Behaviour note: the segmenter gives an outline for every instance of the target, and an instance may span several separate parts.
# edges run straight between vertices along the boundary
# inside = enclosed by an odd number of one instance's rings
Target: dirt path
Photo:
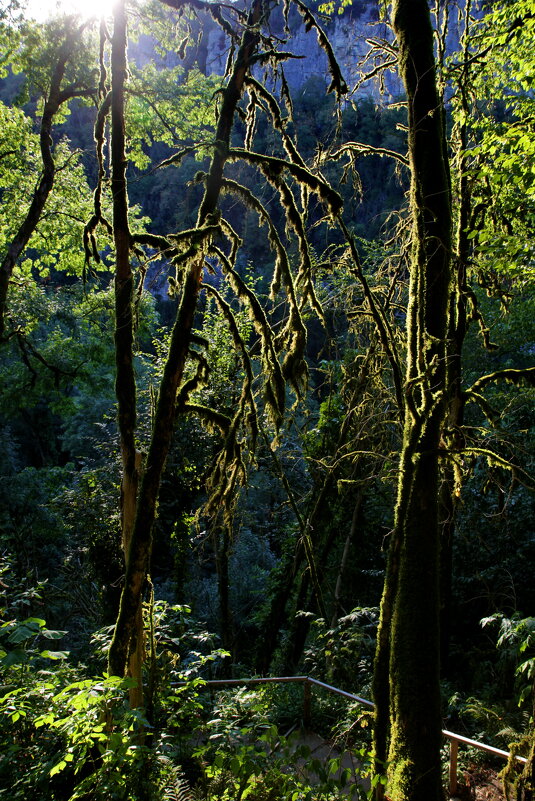
[[[288,739],[290,747],[293,752],[301,748],[307,749],[308,755],[299,756],[295,762],[298,774],[312,786],[320,782],[320,778],[314,770],[313,762],[318,761],[325,768],[330,760],[339,759],[340,763],[338,769],[330,774],[331,778],[339,780],[344,771],[349,771],[349,780],[347,784],[348,788],[357,782],[367,791],[370,786],[369,780],[360,776],[360,764],[354,753],[350,750],[341,751],[332,744],[312,732],[299,731],[290,735]]]

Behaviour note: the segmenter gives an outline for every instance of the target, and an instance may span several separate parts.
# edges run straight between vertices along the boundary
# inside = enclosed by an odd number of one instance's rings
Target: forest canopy
[[[500,771],[509,798],[531,801],[534,790],[534,341],[535,116],[533,99],[535,4],[514,0],[500,5],[396,0],[387,8],[371,0],[337,4],[152,0],[52,9],[3,0],[0,9],[0,398],[0,798],[157,800],[389,798],[393,801],[439,801],[448,783],[443,728],[512,753],[508,763],[467,751],[448,787],[468,791],[477,771]],[[374,703],[373,711],[318,690],[311,702],[304,675]],[[316,760],[306,739],[312,731],[331,745],[331,761]],[[208,683],[286,677],[243,688]]]

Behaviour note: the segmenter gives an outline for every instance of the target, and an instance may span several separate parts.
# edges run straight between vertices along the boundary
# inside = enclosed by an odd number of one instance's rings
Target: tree
[[[40,222],[56,178],[56,165],[52,136],[54,122],[62,107],[74,98],[92,96],[95,90],[92,84],[92,75],[85,71],[84,51],[80,48],[82,36],[88,23],[78,24],[75,18],[67,18],[55,29],[52,25],[46,33],[48,37],[45,52],[45,66],[43,70],[39,56],[40,34],[28,37],[28,47],[23,49],[17,57],[21,64],[29,67],[30,74],[43,99],[43,107],[39,135],[42,172],[24,217],[6,247],[0,266],[0,339],[5,336],[8,287],[15,267]]]
[[[111,675],[123,675],[141,607],[141,594],[147,574],[150,555],[152,532],[161,477],[171,440],[177,393],[184,370],[204,264],[204,251],[192,260],[186,276],[183,293],[173,330],[169,354],[160,388],[152,435],[127,554],[125,583],[109,657],[109,670]],[[216,136],[217,145],[196,227],[201,230],[200,242],[207,235],[202,229],[210,226],[221,188],[222,169],[227,157],[235,107],[241,95],[245,73],[258,39],[254,31],[246,31],[235,70],[226,90]],[[116,88],[112,100],[117,117],[121,114],[122,104],[121,92],[126,70],[126,23],[124,5],[119,6],[115,16],[112,85]],[[137,471],[133,441],[133,419],[129,420],[127,436],[130,440],[128,472]],[[126,301],[127,332],[132,330],[131,294],[127,294]],[[119,231],[119,235],[124,242],[124,259],[127,264],[130,245],[128,231]],[[118,362],[129,362],[129,343],[125,344],[123,353],[118,342]],[[250,19],[251,24],[258,24],[261,8],[258,2]],[[126,480],[133,485],[129,497],[136,498],[136,477],[127,476]],[[135,390],[131,386],[126,404],[132,416],[132,395]],[[118,164],[124,161],[124,144],[120,144],[121,151],[118,155]],[[124,123],[120,117],[116,122],[116,130],[124,129]],[[117,387],[121,393],[123,389],[118,379]],[[131,278],[126,276],[125,280],[131,287]],[[114,219],[114,230],[118,230]]]
[[[475,126],[477,137],[472,175],[476,177],[474,193],[474,209],[468,236],[475,242],[480,255],[480,267],[483,285],[510,301],[513,294],[533,284],[532,232],[535,216],[533,171],[525,168],[533,159],[533,99],[530,80],[535,64],[531,45],[535,24],[535,4],[530,2],[511,2],[489,14],[481,23],[481,46],[485,47],[489,57],[475,72],[474,80],[480,97],[484,99]],[[535,707],[532,712],[532,730],[526,739],[529,744],[528,760],[521,775],[513,784],[516,801],[532,801],[535,796],[535,735],[533,731]],[[535,383],[535,368],[522,365],[521,369],[499,369],[474,383],[472,393],[476,403],[481,389],[502,381]],[[496,109],[495,96],[503,98],[503,108]],[[522,476],[521,480],[533,489],[533,484],[528,476]],[[496,419],[496,413],[489,405],[486,412]],[[514,476],[517,468],[513,463],[511,467]]]
[[[215,287],[206,284],[206,291],[213,295],[226,320],[243,364],[243,387],[232,419],[189,401],[189,396],[206,380],[207,362],[203,353],[190,347],[206,344],[192,333],[205,267],[213,269],[206,257],[216,260],[238,298],[249,309],[260,345],[261,380],[266,410],[279,428],[285,404],[285,380],[299,396],[306,381],[306,367],[303,357],[307,334],[300,310],[306,303],[319,308],[311,280],[312,262],[305,229],[306,206],[310,195],[318,197],[331,216],[341,209],[341,198],[322,177],[307,169],[282,118],[281,111],[273,95],[250,74],[252,64],[278,60],[274,52],[258,53],[262,28],[269,20],[269,8],[260,0],[255,0],[247,14],[236,10],[238,34],[234,34],[217,5],[210,9],[225,31],[240,42],[223,92],[209,170],[196,176],[205,186],[195,227],[169,236],[135,235],[129,238],[124,226],[121,237],[126,249],[141,245],[151,247],[171,258],[178,271],[170,283],[180,298],[158,396],[150,443],[137,497],[136,513],[127,556],[125,584],[109,656],[109,672],[122,677],[136,628],[143,588],[146,580],[152,544],[152,534],[163,468],[168,455],[176,413],[194,412],[222,430],[225,438],[209,482],[212,491],[205,510],[217,521],[220,508],[226,509],[245,474],[243,428],[254,443],[260,429],[253,390],[255,381],[248,346],[242,339],[232,310]],[[275,253],[275,269],[271,292],[274,299],[282,286],[289,312],[285,323],[276,336],[258,299],[235,268],[239,240],[217,206],[223,191],[237,196],[242,204],[252,208],[268,229],[269,244]],[[267,182],[278,191],[289,231],[296,235],[299,259],[297,280],[292,277],[289,257],[273,222],[258,197],[236,181],[223,176],[227,162],[241,160],[259,168]],[[279,133],[287,159],[265,155],[251,151],[257,107],[268,111],[274,129]],[[244,148],[231,148],[231,140],[237,108],[245,88],[251,97]],[[113,69],[124,73],[126,37],[113,31]],[[331,88],[340,94],[342,82],[326,40],[323,44],[330,53],[333,73]],[[300,191],[305,209],[300,211],[294,192],[282,176],[286,170]],[[188,148],[166,159],[166,165],[180,162]],[[304,6],[302,13],[309,28],[318,25]],[[127,345],[118,358],[126,367],[130,352]],[[130,301],[126,301],[125,318],[127,328],[131,327]],[[111,94],[111,107],[120,102],[120,87]],[[186,371],[188,359],[198,365],[190,378]],[[132,420],[133,401],[127,400],[125,406]],[[123,11],[114,24],[123,30]]]
[[[530,100],[522,81],[522,72],[528,60],[521,29],[529,24],[530,14],[528,9],[511,6],[474,19],[472,3],[468,2],[463,9],[443,8],[437,21],[442,33],[439,50],[444,85],[449,85],[451,112],[454,123],[450,141],[455,216],[453,246],[456,269],[453,278],[448,338],[449,392],[447,420],[444,431],[444,443],[448,453],[442,467],[441,500],[442,533],[441,554],[442,595],[441,608],[442,670],[447,673],[454,533],[462,494],[462,485],[470,471],[463,467],[463,455],[486,454],[490,465],[501,449],[491,442],[503,415],[485,395],[488,386],[508,378],[515,383],[532,382],[531,370],[495,371],[493,379],[478,380],[470,387],[468,336],[474,323],[478,326],[482,346],[499,361],[498,345],[491,341],[490,327],[483,312],[483,303],[476,285],[486,288],[488,295],[500,299],[503,312],[515,301],[515,294],[529,283],[532,270],[527,249],[533,219],[531,177],[519,163],[529,157],[530,142],[519,134],[519,128],[529,123]],[[448,25],[462,31],[459,51],[447,58],[445,42]],[[507,465],[513,481],[524,475],[518,460],[514,459]],[[514,65],[508,58],[505,70],[501,62],[512,41],[517,42]],[[472,426],[478,413],[486,418],[488,429]],[[521,360],[513,366],[524,367]]]
[[[422,0],[397,0],[393,8],[393,24],[399,47],[399,69],[406,88],[409,124],[408,138],[411,179],[410,199],[412,226],[409,303],[407,314],[407,359],[405,377],[405,413],[394,530],[392,534],[383,599],[374,678],[374,695],[377,708],[375,730],[376,758],[389,763],[389,794],[394,800],[431,801],[442,798],[440,753],[441,731],[439,671],[439,558],[440,546],[438,509],[439,463],[448,385],[446,342],[451,281],[451,195],[443,110],[436,83],[432,27],[427,3]]]

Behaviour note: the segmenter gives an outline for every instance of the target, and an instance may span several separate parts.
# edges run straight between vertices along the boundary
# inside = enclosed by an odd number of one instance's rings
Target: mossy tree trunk
[[[532,736],[532,741],[530,751],[527,762],[517,784],[516,791],[516,801],[534,801],[535,797],[535,732]]]
[[[441,669],[443,675],[447,675],[449,662],[449,646],[451,625],[453,546],[462,479],[459,459],[464,443],[462,431],[464,423],[465,396],[463,391],[462,372],[463,350],[468,329],[467,296],[467,268],[470,258],[471,242],[468,238],[472,205],[468,175],[468,140],[467,123],[470,113],[469,98],[470,66],[470,30],[471,3],[467,2],[464,11],[464,33],[461,41],[463,57],[457,88],[457,99],[461,113],[452,135],[452,163],[455,174],[455,201],[454,242],[453,247],[456,268],[452,277],[449,328],[447,339],[448,355],[448,389],[449,395],[444,440],[451,456],[442,465],[442,480],[440,494],[441,555],[441,596],[440,619],[441,645]]]
[[[523,769],[514,786],[515,794],[515,801],[535,801],[535,727],[531,732],[531,742],[528,757]],[[532,697],[533,701],[532,708],[532,721],[535,721],[535,680],[532,681]],[[506,795],[507,799],[512,798],[512,793],[510,789]],[[508,772],[512,767],[510,762]],[[514,766],[511,771],[514,773]]]
[[[136,629],[144,584],[148,573],[152,544],[152,535],[162,474],[171,443],[176,407],[177,392],[183,377],[204,268],[204,252],[201,247],[199,254],[189,262],[183,285],[181,298],[171,336],[168,355],[160,385],[150,444],[137,498],[135,521],[132,530],[126,565],[125,580],[109,655],[108,668],[110,675],[124,676]],[[197,221],[197,229],[208,226],[216,214],[222,183],[223,169],[227,160],[236,107],[242,94],[245,78],[260,37],[259,28],[264,6],[263,0],[257,0],[253,4],[236,58],[234,68],[223,94],[215,138],[216,144]]]
[[[231,529],[229,524],[224,523],[220,525],[215,525],[212,534],[213,546],[216,564],[219,610],[219,620],[222,648],[230,653],[230,658],[226,658],[223,662],[223,673],[230,678],[230,670],[235,654],[235,637],[233,616],[231,608],[230,595],[229,563],[231,548]]]
[[[425,0],[395,0],[393,10],[393,23],[399,47],[400,72],[407,92],[411,180],[412,244],[409,305],[407,316],[407,362],[406,367],[404,433],[400,462],[395,522],[382,607],[374,691],[378,710],[375,737],[377,756],[384,759],[388,742],[388,793],[392,801],[437,801],[442,798],[440,751],[441,733],[439,672],[440,541],[439,526],[439,461],[448,396],[447,343],[451,280],[451,196],[442,104],[437,90],[433,49],[433,34],[428,6]]]
[[[135,448],[136,402],[136,386],[133,355],[134,329],[133,299],[134,295],[134,279],[130,259],[130,233],[128,219],[128,202],[126,172],[124,99],[127,70],[127,27],[125,6],[123,2],[114,4],[114,22],[111,59],[112,75],[111,128],[111,152],[113,211],[113,229],[115,249],[115,339],[116,377],[115,387],[118,406],[118,420],[122,465],[121,500],[121,518],[122,542],[126,561],[128,556],[135,518],[140,460]],[[127,675],[136,680],[136,686],[130,689],[130,703],[133,708],[141,706],[143,702],[142,667],[144,656],[144,643],[142,609],[140,604],[137,610],[128,655]]]

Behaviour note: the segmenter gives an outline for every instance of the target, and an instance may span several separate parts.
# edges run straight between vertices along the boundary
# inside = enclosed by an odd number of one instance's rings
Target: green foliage
[[[473,49],[486,49],[487,57],[475,64],[471,71],[472,91],[476,98],[470,115],[466,118],[466,109],[459,112],[458,121],[468,124],[472,137],[468,153],[470,182],[472,186],[474,208],[480,211],[473,219],[469,236],[476,242],[482,272],[493,275],[506,282],[514,282],[522,286],[533,280],[533,254],[531,234],[535,220],[535,180],[532,169],[525,169],[534,159],[533,111],[534,101],[531,89],[535,67],[533,48],[529,45],[535,32],[533,15],[529,10],[529,3],[511,2],[486,13],[475,26]]]
[[[334,0],[331,0],[331,2],[323,3],[319,3],[318,9],[322,14],[333,15],[336,9],[337,15],[342,15],[345,9],[352,6],[353,0],[340,0],[339,4],[334,2]]]
[[[50,777],[69,769],[71,762],[74,767],[75,789],[70,799],[84,798],[89,789],[95,798],[126,799],[135,798],[137,794],[131,792],[129,785],[136,775],[141,782],[145,763],[146,750],[141,743],[136,743],[135,733],[140,732],[146,721],[141,711],[129,709],[125,692],[132,681],[106,677],[99,681],[88,679],[71,683],[52,697],[53,711],[43,714],[35,720],[36,728],[49,727],[60,734],[65,743],[65,750],[49,771]],[[140,787],[139,795],[143,798],[143,791]],[[89,776],[82,775],[89,770]]]
[[[67,797],[71,799],[86,798],[90,789],[92,798],[127,801],[148,798],[145,777],[149,750],[139,740],[141,729],[146,722],[140,712],[129,710],[126,691],[130,681],[109,678],[69,681],[69,672],[53,674],[26,672],[23,686],[10,688],[0,700],[0,734],[3,744],[3,757],[0,769],[5,781],[10,782],[12,798],[21,799],[29,797],[56,799]]]
[[[517,612],[510,618],[500,613],[496,613],[480,622],[483,627],[499,625],[496,646],[500,652],[501,657],[508,662],[517,662],[515,672],[517,679],[518,707],[525,707],[527,701],[531,700],[535,675],[535,617],[524,618]]]
[[[195,749],[194,756],[202,762],[203,774],[194,788],[199,797],[207,800],[248,798],[265,801],[308,801],[314,799],[330,801],[341,798],[370,799],[377,784],[384,781],[384,777],[374,775],[374,767],[367,743],[368,737],[365,730],[370,718],[354,705],[346,709],[346,719],[340,719],[332,735],[324,741],[314,735],[310,737],[294,725],[302,713],[303,688],[290,685],[267,685],[219,692],[211,716],[199,731],[201,745]],[[287,711],[277,726],[274,721],[284,704]],[[286,735],[281,734],[282,728],[289,731]],[[333,703],[333,697],[329,696],[328,702]]]
[[[10,613],[0,625],[1,715],[0,798],[43,801],[70,798],[134,799],[181,796],[181,775],[176,763],[191,751],[191,734],[198,726],[209,739],[198,754],[203,777],[196,790],[206,798],[260,801],[344,798],[350,794],[336,759],[325,765],[280,734],[301,717],[300,688],[222,694],[208,725],[202,724],[209,693],[200,693],[203,677],[217,672],[223,654],[203,621],[216,628],[219,616],[214,555],[207,535],[192,524],[221,435],[190,415],[175,421],[175,440],[160,493],[152,570],[157,600],[145,610],[147,630],[154,626],[154,650],[144,667],[151,693],[151,730],[142,714],[127,712],[125,683],[93,678],[46,645],[68,627],[63,643],[98,674],[109,643],[109,628],[99,630],[90,653],[89,633],[114,617],[123,566],[119,538],[119,475],[114,417],[113,296],[106,284],[113,261],[112,244],[102,237],[101,279],[87,274],[84,290],[72,281],[85,273],[81,233],[93,210],[87,178],[95,170],[87,155],[74,152],[68,138],[53,134],[58,175],[49,202],[10,286],[10,314],[22,335],[1,346],[0,548],[10,554],[13,575],[5,574]],[[279,463],[304,520],[324,482],[333,481],[311,535],[318,561],[329,538],[337,541],[323,568],[322,589],[333,587],[357,492],[364,495],[339,608],[355,610],[332,624],[316,619],[304,653],[307,672],[368,696],[382,568],[381,542],[392,526],[392,488],[399,446],[399,419],[393,403],[392,383],[361,288],[350,271],[337,233],[320,226],[320,210],[312,205],[309,218],[312,266],[331,338],[328,344],[314,319],[307,318],[312,395],[279,436]],[[533,264],[534,178],[528,166],[533,159],[532,18],[525,16],[523,34],[507,40],[507,27],[532,1],[496,7],[477,29],[480,43],[494,46],[487,66],[477,67],[469,174],[474,200],[486,208],[471,224],[475,269],[491,292],[495,273],[514,300],[504,317],[480,300],[500,348],[487,368],[529,365],[532,355],[533,319],[530,284]],[[515,669],[520,670],[515,690],[525,702],[533,670],[531,618],[515,617],[513,607],[532,609],[532,501],[525,488],[466,456],[464,467],[472,472],[459,513],[455,589],[459,610],[454,649],[461,679],[475,683],[451,702],[450,713],[484,741],[492,734],[500,746],[526,719],[507,717],[492,696],[510,694]],[[130,195],[143,206],[131,216],[132,229],[179,230],[194,227],[202,185],[195,183],[196,157],[210,153],[221,78],[171,64],[185,24],[159,5],[135,12],[160,43],[145,67],[130,65],[127,117]],[[228,560],[231,607],[240,673],[265,634],[262,603],[292,565],[300,530],[267,448],[261,449],[237,502]],[[73,22],[5,30],[3,9],[0,13],[0,72],[7,73],[7,51],[30,105],[23,111],[0,104],[0,252],[4,251],[22,219],[41,170],[35,123],[62,38]],[[403,237],[386,246],[372,241],[407,187],[388,161],[375,156],[358,162],[359,175],[340,185],[373,296],[391,316],[394,339],[403,353],[400,328],[405,312]],[[297,93],[292,124],[306,159],[328,144],[355,140],[404,153],[404,110],[383,109],[367,97],[342,109],[336,126],[334,100],[324,97],[324,80],[312,78]],[[211,384],[199,384],[190,399],[231,417],[240,396],[244,367],[222,309],[210,298],[198,312],[194,349],[207,358]],[[472,405],[466,414],[471,436],[528,468],[533,425],[531,390],[489,387],[488,401],[503,413],[497,429]],[[136,364],[140,418],[137,448],[146,448],[169,339],[149,298],[138,303]],[[273,259],[254,212],[228,194],[222,210],[244,241],[247,257],[236,266],[249,287],[267,290]],[[340,745],[353,745],[363,772],[369,768],[365,715],[322,697],[315,702],[314,722],[331,726]],[[251,360],[262,425],[261,374],[257,335],[244,305],[233,299],[217,262],[212,258],[204,280],[220,290]],[[65,82],[90,89],[97,76],[88,33],[81,34]],[[230,174],[265,202],[284,240],[281,211],[251,168],[235,163]],[[473,622],[498,608],[513,617],[500,619],[501,658],[473,632]],[[281,139],[259,110],[254,149],[281,157]],[[88,130],[75,141],[91,141],[92,110],[64,106],[57,118],[67,135],[86,118]],[[196,151],[178,166],[151,169],[174,149],[192,146]],[[340,166],[329,159],[313,167],[339,185]],[[471,341],[466,373],[477,375],[483,359]],[[132,260],[138,277],[170,269],[162,258],[157,268]],[[283,637],[290,637],[286,610],[277,621]],[[35,575],[50,579],[39,590],[28,586]],[[283,312],[279,303],[273,314],[278,331]],[[325,4],[342,14],[348,2]],[[311,788],[304,764],[320,782]],[[249,437],[245,424],[239,430],[240,446]],[[191,361],[186,380],[194,377],[198,363]],[[105,212],[109,214],[109,186],[104,187]],[[195,612],[173,602],[187,598]],[[170,315],[174,301],[159,300]]]
[[[2,683],[0,702],[0,775],[3,787],[10,787],[10,798],[22,801],[29,797],[50,801],[85,799],[123,801],[160,801],[181,784],[180,773],[173,763],[183,743],[189,739],[202,705],[198,700],[199,672],[223,655],[220,651],[210,652],[211,637],[192,626],[187,608],[158,603],[153,617],[158,675],[158,695],[167,734],[151,728],[142,710],[131,710],[127,701],[131,680],[106,677],[82,678],[85,668],[68,666],[65,653],[43,649],[42,642],[63,637],[65,633],[50,630],[42,619],[28,618],[8,620],[0,626],[0,675]],[[23,608],[40,596],[36,588],[14,595],[10,609]],[[97,636],[100,648],[109,646],[109,633]],[[63,660],[62,666],[53,670],[47,669],[51,660]],[[171,680],[183,682],[171,687]],[[2,576],[8,578],[7,567]]]
[[[14,283],[27,291],[36,275],[45,280],[50,279],[52,269],[64,272],[68,275],[81,275],[83,267],[82,231],[91,207],[90,195],[79,153],[72,153],[67,140],[61,140],[55,145],[54,154],[58,172],[46,209],[29,243],[24,257],[14,272]],[[0,206],[0,254],[4,254],[28,210],[28,198],[31,198],[42,168],[39,147],[39,138],[32,130],[32,120],[20,110],[0,103],[0,184],[2,188],[2,202]]]
[[[249,799],[256,801],[331,801],[344,798],[364,799],[372,797],[362,784],[363,777],[369,774],[372,764],[367,748],[354,748],[352,767],[343,766],[341,754],[335,752],[325,757],[315,756],[311,747],[300,739],[299,735],[282,736],[276,727],[259,719],[254,724],[244,725],[235,720],[226,725],[220,717],[209,722],[211,734],[208,743],[197,750],[195,754],[207,764],[198,786],[202,798],[208,801],[238,801]]]
[[[129,139],[129,157],[135,166],[142,169],[150,165],[153,159],[147,150],[156,142],[171,147],[195,143],[200,157],[215,128],[215,109],[209,98],[221,87],[221,78],[217,76],[206,76],[194,69],[187,72],[180,66],[170,68],[150,61],[140,69],[134,67],[126,112],[128,121]]]
[[[373,660],[375,649],[375,639],[378,622],[378,608],[356,608],[349,614],[339,618],[335,627],[327,627],[324,620],[318,619],[312,624],[313,636],[305,652],[305,672],[309,675],[319,678],[325,677],[327,681],[337,687],[350,689],[367,697],[371,680]]]
[[[44,620],[39,618],[28,618],[21,621],[11,620],[0,624],[0,663],[5,669],[15,665],[23,665],[31,662],[38,658],[55,660],[66,658],[66,651],[53,651],[46,649],[36,652],[35,641],[40,637],[51,640],[60,639],[65,635],[66,631],[57,631],[48,629]]]

